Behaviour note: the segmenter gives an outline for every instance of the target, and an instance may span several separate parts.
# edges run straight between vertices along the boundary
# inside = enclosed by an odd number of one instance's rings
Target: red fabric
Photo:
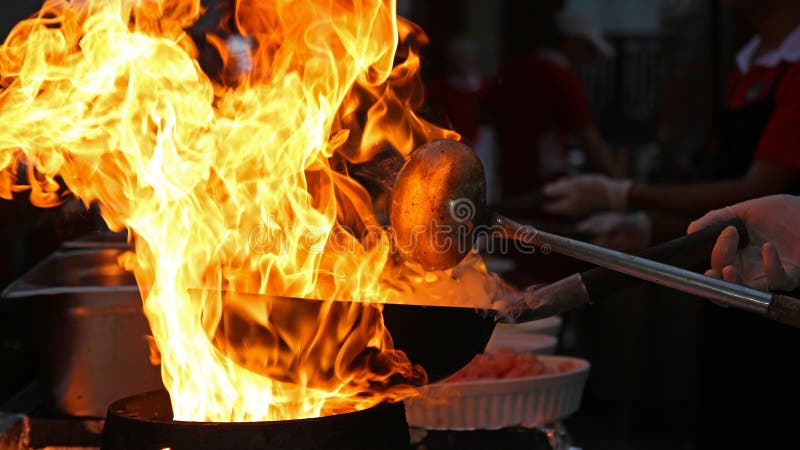
[[[538,147],[541,138],[554,131],[558,134],[562,149],[562,156],[565,160],[569,134],[593,127],[595,123],[581,80],[570,70],[542,57],[530,56],[513,61],[501,70],[487,97],[487,112],[492,119],[498,135],[500,172],[503,185],[503,196],[510,196],[530,192],[550,180],[540,173]],[[551,174],[549,178],[559,176]]]
[[[469,90],[456,87],[446,79],[441,79],[430,82],[426,88],[427,103],[433,108],[445,116],[449,126],[462,135],[462,141],[468,144],[473,144],[478,140],[480,126],[478,118],[478,111],[481,99],[485,92],[487,85],[486,80],[481,79],[479,88],[475,90]]]
[[[727,104],[730,109],[737,109],[746,106],[749,101],[762,100],[769,94],[769,87],[775,82],[780,82],[774,92],[775,108],[756,150],[755,157],[759,160],[771,162],[800,169],[800,62],[795,62],[788,67],[779,81],[777,79],[781,66],[770,68],[755,65],[747,74],[736,73],[729,82]]]

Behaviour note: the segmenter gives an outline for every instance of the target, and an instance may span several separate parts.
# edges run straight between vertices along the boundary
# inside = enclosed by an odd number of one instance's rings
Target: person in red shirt
[[[487,95],[487,114],[496,130],[499,146],[499,163],[503,197],[511,197],[532,192],[547,182],[567,174],[566,152],[571,139],[578,138],[591,167],[599,172],[614,176],[620,175],[620,170],[607,145],[598,131],[581,81],[576,72],[599,53],[610,58],[615,52],[593,23],[579,13],[567,10],[559,12],[555,18],[559,36],[555,47],[537,49],[534,53],[515,59],[502,68]]]
[[[544,187],[546,194],[556,198],[545,207],[551,213],[578,217],[597,212],[612,211],[586,220],[580,228],[584,231],[598,233],[597,243],[628,251],[635,251],[647,245],[653,235],[658,240],[681,234],[693,216],[730,204],[768,195],[796,191],[800,182],[800,50],[800,3],[796,0],[727,0],[728,5],[752,23],[758,33],[737,55],[735,72],[728,83],[725,109],[720,118],[720,130],[717,147],[713,155],[712,181],[685,185],[645,185],[593,175],[584,175],[552,183]],[[617,212],[647,210],[652,213],[623,215]]]

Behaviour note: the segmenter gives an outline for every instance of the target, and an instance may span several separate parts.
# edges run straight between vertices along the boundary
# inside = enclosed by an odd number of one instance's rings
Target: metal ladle
[[[422,146],[414,152],[398,174],[391,196],[389,217],[398,251],[406,259],[417,263],[427,270],[443,270],[455,266],[469,253],[476,238],[481,234],[515,240],[537,246],[641,279],[714,301],[720,304],[752,312],[800,328],[800,300],[788,296],[764,292],[709,277],[676,267],[523,226],[487,208],[485,173],[480,159],[467,145],[451,140],[437,140]],[[546,302],[548,311],[562,311],[577,303],[569,296],[552,296]]]

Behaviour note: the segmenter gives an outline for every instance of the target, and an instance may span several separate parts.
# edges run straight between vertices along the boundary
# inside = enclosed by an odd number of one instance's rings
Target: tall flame
[[[161,360],[163,380],[171,395],[176,420],[245,421],[303,418],[368,407],[385,399],[408,394],[403,383],[420,375],[401,352],[394,351],[376,302],[399,295],[404,288],[398,280],[419,275],[393,263],[387,232],[361,234],[364,229],[381,230],[366,191],[346,174],[349,165],[369,160],[387,145],[405,155],[425,140],[458,136],[419,119],[413,109],[421,102],[416,47],[425,37],[412,23],[396,19],[394,0],[238,0],[227,21],[251,45],[235,54],[226,45],[224,25],[205,36],[219,51],[227,68],[246,67],[233,84],[214,81],[200,68],[198,47],[186,31],[203,13],[199,0],[49,0],[36,16],[17,25],[0,49],[0,169],[0,194],[8,199],[15,190],[30,189],[33,203],[49,207],[63,200],[64,186],[87,205],[97,200],[106,223],[114,230],[128,230],[135,239],[135,251],[124,263],[134,271]],[[324,302],[310,309],[290,301],[223,293],[242,292],[326,300],[349,299],[368,303]],[[27,163],[28,186],[20,186],[17,160]]]

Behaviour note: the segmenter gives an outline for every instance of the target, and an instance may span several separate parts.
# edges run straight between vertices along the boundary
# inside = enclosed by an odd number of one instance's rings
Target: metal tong
[[[719,304],[750,312],[795,327],[800,327],[800,300],[785,294],[765,292],[710,277],[648,258],[662,259],[680,265],[680,255],[670,254],[690,247],[693,240],[699,243],[709,240],[709,233],[717,234],[727,226],[736,226],[740,236],[740,246],[746,245],[749,238],[745,225],[740,219],[735,220],[651,248],[639,256],[635,256],[537,230],[531,229],[526,239],[530,244],[551,246],[552,251],[593,263],[601,267],[571,276],[542,287],[528,289],[525,293],[525,306],[515,321],[525,321],[558,314],[591,302],[591,298],[599,298],[618,289],[629,280],[625,276],[612,273],[614,271],[711,300]],[[521,225],[501,216],[495,216],[495,223],[503,229],[517,231]]]

